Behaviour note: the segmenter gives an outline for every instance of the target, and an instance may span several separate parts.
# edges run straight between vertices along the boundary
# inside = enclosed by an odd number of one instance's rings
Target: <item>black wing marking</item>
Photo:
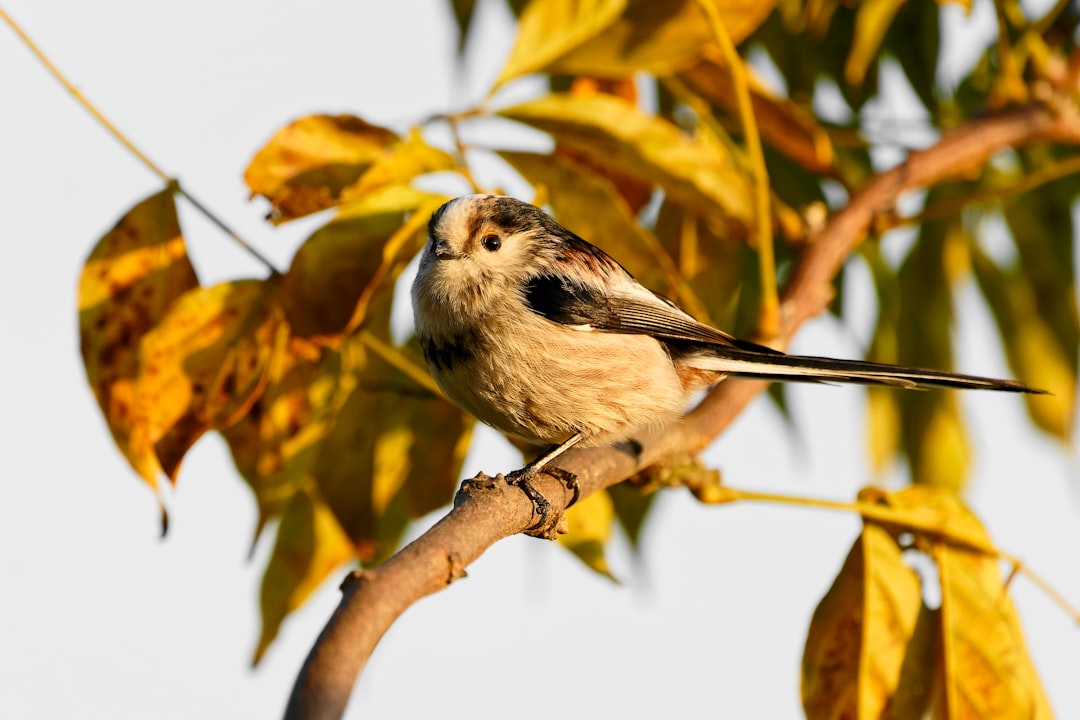
[[[757,353],[778,354],[773,349],[740,339],[696,321],[668,300],[641,288],[641,299],[627,294],[606,295],[592,288],[565,277],[542,275],[535,277],[526,285],[524,299],[530,310],[552,321],[571,326],[589,326],[592,330],[616,333],[649,335],[663,340],[684,341],[733,347]]]

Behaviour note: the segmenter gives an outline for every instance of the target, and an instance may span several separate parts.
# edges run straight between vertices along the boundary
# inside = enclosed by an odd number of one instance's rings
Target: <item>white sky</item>
[[[337,601],[338,574],[289,622],[257,671],[247,667],[258,634],[257,593],[270,535],[247,559],[255,506],[216,437],[205,438],[187,458],[171,505],[173,525],[167,540],[159,541],[156,503],[115,451],[84,378],[78,351],[75,291],[82,259],[122,212],[161,185],[83,113],[5,27],[0,29],[0,239],[9,250],[0,278],[4,473],[0,485],[0,718],[273,717],[280,714],[301,661]],[[412,608],[383,640],[354,695],[350,717],[421,717],[442,713],[551,719],[546,691],[562,690],[567,716],[798,718],[798,667],[810,614],[837,571],[859,526],[852,517],[766,506],[702,508],[681,492],[663,496],[646,530],[646,553],[637,563],[619,541],[611,554],[622,588],[592,574],[558,547],[522,537],[500,543],[470,568],[468,579]],[[360,3],[354,1],[145,3],[132,0],[8,0],[2,4],[90,98],[144,150],[283,267],[311,223],[271,230],[260,219],[265,208],[248,203],[240,175],[254,151],[284,122],[310,112],[351,112],[398,129],[432,112],[462,107],[485,91],[512,41],[501,2],[480,2],[478,52],[465,81],[454,78],[450,18],[443,0]],[[999,544],[1025,560],[1080,604],[1075,457],[1028,429],[1018,398],[969,393],[963,400],[978,454],[970,501]],[[866,482],[861,389],[800,386],[790,396],[801,434],[794,442],[765,401],[759,401],[706,455],[734,486],[850,500]],[[1037,665],[1060,717],[1080,717],[1080,634],[1057,608],[1021,577],[1013,587]],[[260,268],[184,206],[180,217],[203,282],[262,274]],[[961,297],[958,365],[967,372],[1007,375],[986,316],[969,288]],[[855,357],[870,333],[865,312],[850,328],[822,318],[805,329],[795,350]],[[484,433],[464,472],[507,470],[517,461],[496,436]],[[852,272],[851,303],[873,302],[866,276]],[[508,179],[485,167],[485,181],[506,185]],[[994,32],[981,10],[974,33]],[[470,137],[490,139],[488,124]],[[970,46],[953,39],[948,52]]]

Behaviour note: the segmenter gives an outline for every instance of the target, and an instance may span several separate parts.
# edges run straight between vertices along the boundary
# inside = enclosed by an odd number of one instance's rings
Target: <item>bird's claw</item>
[[[580,488],[575,474],[560,468],[549,467],[538,470],[527,467],[507,474],[504,478],[508,484],[518,487],[532,501],[538,521],[523,531],[527,534],[552,538],[560,532],[565,532],[565,523],[562,514],[552,522],[552,505],[532,483],[536,476],[542,472],[559,480],[574,495],[566,507],[572,506],[580,498]]]

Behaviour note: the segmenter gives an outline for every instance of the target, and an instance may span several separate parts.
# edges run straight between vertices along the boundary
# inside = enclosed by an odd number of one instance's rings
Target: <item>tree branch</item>
[[[317,640],[298,677],[286,711],[286,718],[340,718],[356,680],[382,635],[405,609],[417,600],[442,589],[464,575],[464,569],[496,541],[527,530],[534,522],[532,501],[514,487],[482,475],[464,483],[452,510],[426,533],[377,568],[353,573],[344,580],[341,602]],[[782,297],[783,329],[772,345],[782,350],[805,321],[821,313],[833,296],[832,281],[844,262],[866,236],[876,215],[892,210],[903,194],[974,173],[1000,150],[1048,140],[1080,145],[1080,114],[1073,105],[1053,111],[1042,105],[1028,105],[1006,114],[980,119],[944,135],[934,146],[911,154],[903,163],[874,177],[810,240]],[[698,452],[710,444],[767,385],[762,381],[727,381],[717,386],[683,421],[637,439],[641,446],[570,451],[559,465],[578,476],[583,496],[606,488],[677,452]],[[535,485],[557,510],[564,508],[570,497],[558,480],[542,474]],[[553,538],[555,528],[543,528],[539,534]]]

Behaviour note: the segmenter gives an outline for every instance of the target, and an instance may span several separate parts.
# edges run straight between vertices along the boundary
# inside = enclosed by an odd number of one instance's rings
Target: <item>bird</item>
[[[576,478],[553,462],[573,446],[604,446],[633,440],[635,435],[681,417],[695,393],[728,378],[753,378],[774,381],[850,383],[911,388],[934,387],[978,389],[1041,394],[1045,392],[1013,381],[874,362],[788,354],[732,335],[696,320],[672,301],[646,288],[610,255],[562,226],[541,208],[507,195],[475,194],[453,198],[433,212],[411,292],[416,334],[430,374],[446,396],[462,409],[501,432],[547,449],[519,470],[505,476],[532,499],[543,522],[549,511],[548,503],[530,484],[541,471],[561,479],[574,494],[568,507],[579,497]]]

